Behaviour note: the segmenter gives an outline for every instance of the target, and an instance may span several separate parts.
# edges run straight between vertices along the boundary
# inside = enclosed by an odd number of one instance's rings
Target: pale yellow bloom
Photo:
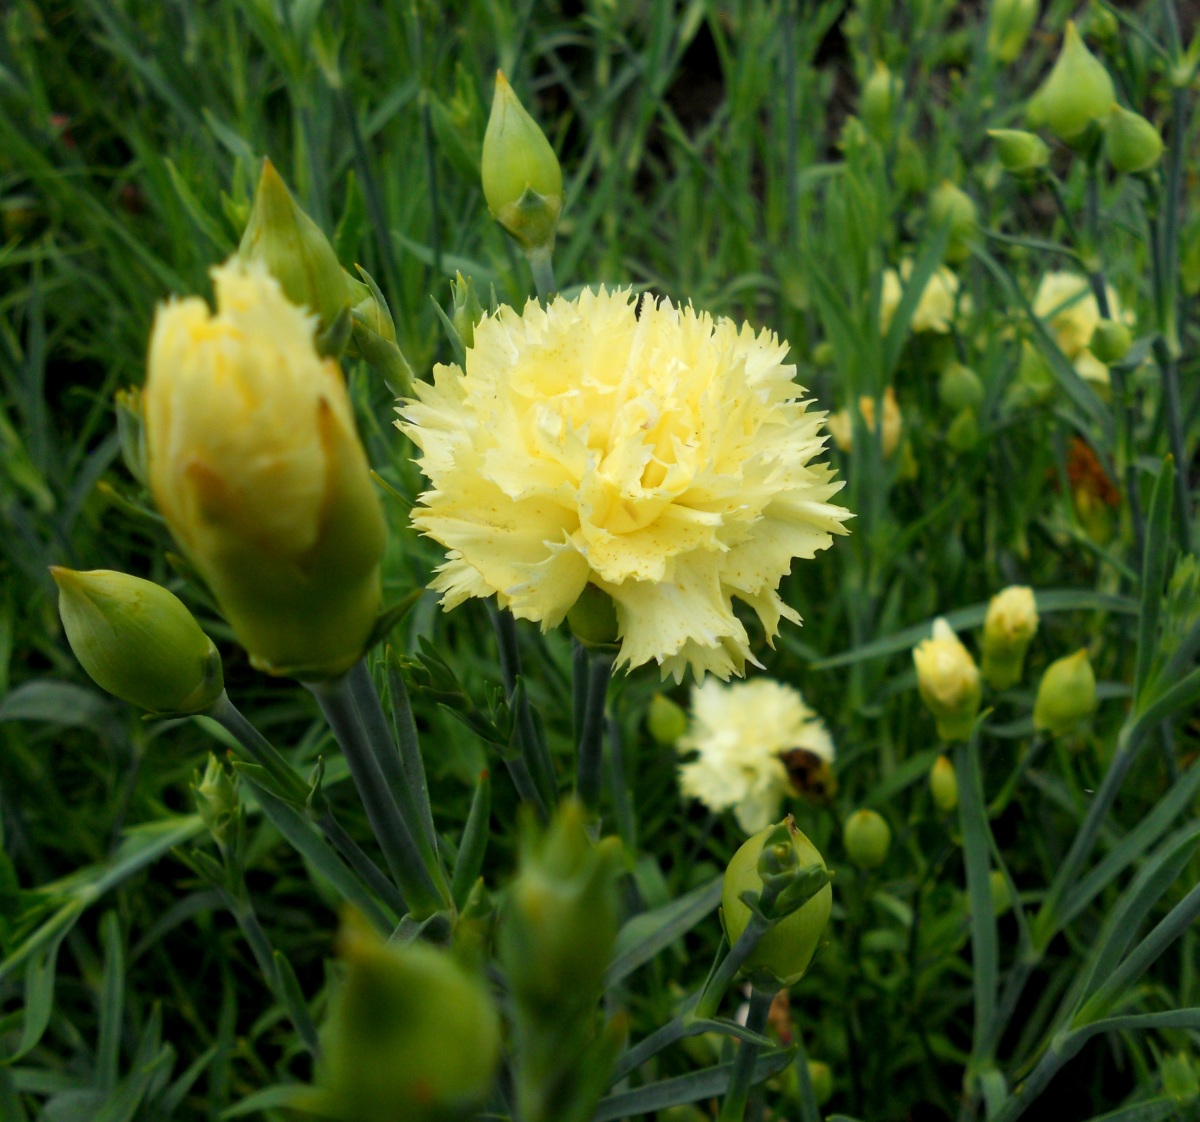
[[[187,557],[210,586],[228,620],[258,666],[273,673],[323,677],[346,671],[360,656],[376,618],[380,594],[379,568],[385,537],[383,519],[340,370],[335,362],[318,358],[313,341],[315,318],[289,302],[262,263],[233,260],[213,270],[217,314],[198,298],[171,301],[158,310],[151,339],[144,401],[149,478],[155,501]]]
[[[934,623],[931,637],[920,642],[912,652],[917,674],[919,693],[937,722],[939,734],[946,739],[960,739],[969,735],[981,698],[980,674],[972,657],[944,618],[938,618]]]
[[[993,596],[989,603],[985,620],[982,641],[982,675],[995,689],[1006,689],[1017,683],[1021,677],[1024,657],[1038,627],[1039,617],[1032,588],[1024,586],[1010,586]]]
[[[684,794],[698,799],[714,812],[732,808],[741,828],[752,834],[778,819],[782,802],[792,789],[780,754],[799,747],[831,763],[835,757],[834,745],[827,728],[794,688],[768,679],[726,685],[710,680],[692,689],[691,702],[692,713],[688,733],[677,742],[679,751],[696,755],[680,765],[680,785]]]
[[[793,561],[829,546],[849,512],[827,501],[842,487],[827,464],[810,462],[823,450],[822,413],[807,411],[778,337],[662,301],[644,300],[639,320],[629,291],[598,291],[540,306],[531,300],[522,315],[507,306],[480,321],[465,366],[435,367],[433,385],[418,384],[399,424],[424,453],[419,462],[431,485],[414,511],[413,524],[450,550],[434,584],[448,610],[468,598],[496,595],[501,606],[548,629],[560,623],[589,581],[613,598],[623,663],[632,667],[655,659],[666,674],[741,673],[751,656],[748,634],[732,609],[735,596],[756,611],[769,640],[777,633],[780,618],[800,619],[776,592]]]
[[[899,445],[903,424],[902,415],[892,387],[888,387],[883,394],[882,456],[885,460],[890,459]],[[827,426],[838,448],[849,454],[853,446],[853,426],[851,417],[848,409],[842,409],[828,417]],[[868,431],[875,432],[875,398],[864,395],[859,398],[859,410]]]
[[[959,282],[955,274],[946,266],[939,266],[931,276],[920,296],[911,321],[911,330],[915,333],[950,333],[954,318]],[[881,297],[881,330],[887,332],[902,297],[903,283],[907,282],[912,270],[912,259],[903,259],[899,270],[887,269],[883,275]],[[969,306],[964,298],[964,308]]]
[[[1110,379],[1108,368],[1093,355],[1089,348],[1092,335],[1101,318],[1097,302],[1088,280],[1081,275],[1065,271],[1047,273],[1040,282],[1033,304],[1034,314],[1047,321],[1047,327],[1063,354],[1074,366],[1080,377],[1097,385],[1108,386]],[[1107,295],[1111,320],[1124,320],[1115,290],[1108,286]]]

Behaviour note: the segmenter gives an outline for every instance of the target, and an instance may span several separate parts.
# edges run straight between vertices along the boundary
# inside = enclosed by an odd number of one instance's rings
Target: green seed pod
[[[656,693],[650,703],[647,715],[647,727],[655,742],[664,747],[673,746],[687,730],[687,717],[685,711],[676,703],[660,693]]]
[[[1127,174],[1144,173],[1155,167],[1160,161],[1164,148],[1162,137],[1153,124],[1144,117],[1113,103],[1104,131],[1105,153],[1110,164],[1116,171]]]
[[[563,184],[560,164],[544,133],[522,105],[503,74],[497,71],[494,99],[483,143],[481,170],[483,191],[491,214],[525,249],[548,249],[553,246],[555,230],[563,202]]]
[[[104,690],[154,713],[182,713],[202,711],[223,693],[223,668],[217,649],[182,602],[170,592],[152,582],[118,572],[103,570],[81,572],[55,566],[50,571],[60,590],[59,608],[68,641],[85,671]]]
[[[1033,712],[1034,728],[1055,733],[1065,732],[1093,712],[1097,704],[1096,680],[1086,649],[1080,649],[1076,653],[1053,662],[1046,670],[1039,685]]]
[[[977,374],[970,368],[958,362],[952,362],[945,367],[940,375],[938,389],[940,402],[955,413],[967,408],[977,409],[982,405],[984,394],[983,386]]]
[[[1030,175],[1039,171],[1048,164],[1050,155],[1049,147],[1041,138],[1030,132],[1011,129],[994,129],[987,132],[994,142],[997,155],[1004,169],[1013,175]]]
[[[1074,147],[1089,146],[1092,124],[1107,119],[1114,102],[1115,93],[1112,80],[1104,66],[1088,49],[1080,37],[1072,20],[1067,22],[1062,50],[1049,75],[1030,101],[1027,111],[1027,121],[1031,128],[1046,127],[1060,139]]]
[[[743,967],[743,972],[752,975],[764,973],[782,986],[794,984],[807,970],[829,917],[832,905],[832,888],[826,883],[808,901],[773,925],[763,936]],[[735,944],[749,921],[751,912],[741,898],[743,892],[761,892],[764,881],[758,865],[765,853],[764,844],[779,827],[770,826],[749,838],[734,855],[724,875],[722,898],[722,919],[730,945]],[[824,876],[825,865],[819,852],[789,818],[785,823],[793,852],[793,867],[802,870],[817,869]]]
[[[956,809],[959,801],[957,778],[953,764],[947,756],[939,755],[929,773],[929,785],[934,804],[943,814],[950,814]]]
[[[343,1122],[433,1122],[466,1116],[484,1100],[491,1086],[500,1051],[500,1022],[489,990],[449,954],[424,943],[384,943],[361,919],[351,918],[341,936],[340,949],[347,975],[336,995],[324,1039],[324,1069],[310,1105],[323,1116]]]
[[[978,218],[976,205],[969,195],[948,180],[944,180],[931,194],[928,215],[930,224],[936,229],[944,225],[949,225],[949,238],[945,252],[945,261],[952,263],[964,261],[970,255],[970,244],[978,231]]]
[[[886,820],[877,812],[867,809],[860,809],[852,814],[844,823],[843,840],[847,854],[852,862],[860,869],[874,869],[886,860],[891,841],[891,831]]]
[[[316,224],[299,206],[270,160],[265,159],[263,165],[252,208],[238,251],[240,258],[262,260],[292,303],[306,308],[319,317],[318,331],[327,330],[343,311],[357,301],[354,282],[342,268],[328,239]]]
[[[1124,358],[1132,346],[1132,335],[1128,326],[1118,320],[1100,320],[1094,329],[1088,345],[1089,349],[1096,359],[1107,366]]]
[[[990,10],[986,46],[988,57],[999,63],[1009,64],[1016,60],[1024,48],[1038,16],[1038,0],[993,0]]]

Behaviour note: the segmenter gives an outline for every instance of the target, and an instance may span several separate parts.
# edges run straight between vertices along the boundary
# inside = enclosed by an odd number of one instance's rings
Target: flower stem
[[[598,809],[601,787],[601,769],[605,715],[604,710],[614,659],[610,653],[591,651],[583,659],[575,658],[576,673],[581,669],[585,671],[583,716],[577,727],[577,768],[576,791],[584,807],[593,813]]]
[[[557,291],[552,261],[552,249],[547,246],[540,246],[526,251],[527,259],[532,272],[538,299],[544,303],[548,301]]]
[[[415,918],[425,918],[437,911],[453,907],[440,890],[424,861],[419,847],[395,799],[364,729],[346,676],[330,681],[304,683],[317,700],[341,747],[373,831],[382,849],[390,870]]]
[[[753,1081],[755,1064],[760,1046],[744,1039],[739,1045],[729,1085],[717,1122],[742,1122]],[[746,1028],[760,1035],[765,1028],[775,994],[752,986]]]

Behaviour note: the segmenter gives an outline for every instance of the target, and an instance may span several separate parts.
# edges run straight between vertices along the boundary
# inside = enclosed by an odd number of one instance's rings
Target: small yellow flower
[[[947,266],[939,266],[931,276],[921,295],[911,321],[911,328],[914,333],[932,333],[947,334],[951,331],[959,285],[957,276]],[[881,299],[881,330],[887,332],[902,297],[903,284],[907,282],[912,270],[912,259],[906,259],[901,262],[899,271],[890,268],[884,272]]]
[[[982,673],[987,680],[995,689],[1006,689],[1020,681],[1025,654],[1038,628],[1039,618],[1032,589],[1026,586],[1010,586],[993,596],[989,603],[985,620],[982,642]]]
[[[156,503],[185,554],[208,584],[255,665],[271,673],[325,678],[345,671],[360,657],[376,618],[380,595],[379,568],[386,532],[341,372],[334,361],[319,359],[313,345],[315,318],[289,302],[262,263],[233,260],[213,270],[217,307],[215,315],[199,297],[173,301],[159,308],[151,339],[144,402],[149,481]]]
[[[964,739],[970,734],[980,704],[982,691],[979,671],[972,657],[944,618],[938,618],[934,623],[931,637],[920,642],[913,652],[920,695],[935,719],[939,735],[947,740]]]
[[[1048,329],[1066,358],[1072,363],[1080,377],[1098,386],[1108,386],[1110,378],[1107,366],[1094,356],[1089,347],[1093,333],[1101,318],[1097,302],[1087,278],[1064,270],[1046,274],[1040,283],[1033,304],[1034,314],[1046,321]],[[1110,318],[1119,321],[1124,320],[1116,293],[1110,286],[1107,290]]]
[[[782,801],[792,792],[782,754],[799,747],[830,763],[835,757],[834,743],[825,725],[793,687],[762,678],[726,686],[711,680],[692,688],[692,715],[689,730],[677,743],[679,751],[696,755],[679,766],[682,793],[698,799],[714,812],[732,808],[739,824],[748,833],[754,833],[779,818]]]
[[[776,590],[794,560],[828,547],[850,513],[828,501],[841,487],[828,464],[811,461],[823,451],[822,412],[809,412],[777,336],[665,302],[643,301],[639,319],[630,292],[600,290],[540,306],[531,300],[522,315],[507,306],[478,323],[465,368],[437,366],[433,385],[419,384],[398,425],[422,450],[420,464],[431,484],[412,516],[415,525],[450,551],[433,584],[448,610],[470,597],[496,596],[501,606],[548,629],[559,624],[590,582],[613,599],[621,645],[617,663],[633,667],[655,659],[665,676],[742,673],[751,655],[749,635],[732,608],[736,597],[755,610],[770,641],[783,618],[800,621]]]
[[[902,415],[892,387],[888,387],[883,394],[882,456],[885,460],[890,459],[899,446],[903,424]],[[828,418],[827,426],[838,448],[849,454],[853,446],[853,425],[849,410],[844,408]],[[871,432],[875,432],[875,398],[864,395],[859,398],[859,409],[866,428]]]

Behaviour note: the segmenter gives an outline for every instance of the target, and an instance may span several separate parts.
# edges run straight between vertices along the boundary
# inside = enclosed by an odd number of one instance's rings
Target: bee
[[[804,748],[793,748],[780,753],[779,757],[787,770],[789,780],[796,793],[815,802],[824,802],[833,798],[837,791],[837,780],[828,761],[817,754]]]

